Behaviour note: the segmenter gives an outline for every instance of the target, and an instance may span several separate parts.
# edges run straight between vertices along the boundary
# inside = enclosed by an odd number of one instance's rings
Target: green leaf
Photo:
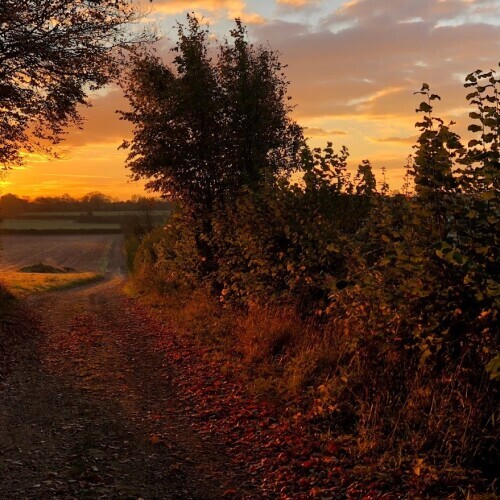
[[[461,266],[465,264],[466,260],[466,259],[460,252],[456,251],[453,254],[453,261],[459,265]]]
[[[486,370],[489,374],[490,375],[490,379],[495,380],[500,380],[500,353],[493,358],[492,358],[486,366]]]

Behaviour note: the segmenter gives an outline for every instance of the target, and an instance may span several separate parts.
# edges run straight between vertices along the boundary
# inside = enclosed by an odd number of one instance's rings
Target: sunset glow
[[[160,44],[168,58],[169,38],[175,37],[174,21],[183,21],[187,12],[193,11],[210,22],[212,31],[222,36],[227,33],[234,17],[242,17],[254,42],[267,44],[279,51],[285,64],[294,106],[294,118],[304,127],[312,145],[321,146],[331,139],[337,148],[345,144],[351,152],[350,167],[355,168],[362,159],[371,158],[377,175],[381,166],[387,166],[391,189],[400,189],[406,159],[416,138],[414,110],[419,98],[412,93],[427,81],[432,90],[443,98],[435,111],[440,117],[457,122],[456,131],[467,137],[468,111],[463,84],[464,76],[477,68],[497,67],[500,44],[500,11],[497,0],[398,0],[392,3],[385,0],[193,0],[155,0],[147,21],[157,25],[164,38]],[[131,129],[114,111],[126,108],[127,102],[116,88],[108,88],[92,97],[93,107],[82,111],[86,119],[83,130],[69,130],[65,140],[58,148],[61,159],[52,159],[39,155],[27,155],[25,166],[10,171],[0,184],[1,191],[30,197],[67,193],[77,196],[97,190],[121,199],[144,192],[142,184],[130,182],[124,165],[127,152],[118,149],[122,141],[131,136]]]

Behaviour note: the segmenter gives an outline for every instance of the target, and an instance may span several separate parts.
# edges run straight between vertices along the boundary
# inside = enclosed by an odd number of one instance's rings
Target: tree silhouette
[[[40,145],[40,141],[57,144],[66,125],[82,121],[76,106],[87,103],[87,92],[101,87],[109,82],[115,68],[111,55],[117,48],[129,46],[145,37],[141,34],[133,34],[126,26],[138,17],[131,0],[1,0],[0,5],[0,164],[4,169],[22,161],[20,150],[31,151]]]
[[[133,142],[124,144],[130,148],[128,163],[136,180],[147,179],[149,188],[181,200],[189,211],[199,218],[235,198],[242,188],[257,189],[260,183],[279,174],[288,172],[297,165],[296,156],[303,140],[301,128],[288,117],[290,109],[286,97],[287,84],[277,54],[264,47],[255,47],[247,42],[245,30],[238,19],[229,41],[215,47],[210,45],[209,31],[193,16],[188,16],[187,28],[179,23],[174,65],[168,66],[155,54],[144,54],[139,57],[122,83],[133,110],[122,115],[135,126]],[[220,50],[216,60],[211,59],[211,48]]]

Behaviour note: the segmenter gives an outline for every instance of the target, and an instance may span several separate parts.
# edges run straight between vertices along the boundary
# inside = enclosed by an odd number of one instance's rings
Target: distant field
[[[42,263],[51,265],[55,267],[70,267],[80,272],[102,272],[106,270],[113,247],[121,247],[122,235],[107,235],[42,235],[38,236],[18,235],[8,235],[0,237],[0,271],[16,271],[22,267]]]
[[[5,219],[1,225],[3,229],[8,231],[13,230],[19,231],[32,230],[46,231],[61,230],[101,230],[120,230],[120,224],[116,223],[93,223],[77,222],[71,219],[61,218],[59,219]]]
[[[42,217],[47,218],[54,217],[77,218],[83,215],[87,215],[87,212],[83,211],[75,211],[73,212],[27,212],[18,217],[27,218],[35,218]],[[97,217],[124,217],[134,215],[143,216],[145,211],[92,211],[91,214]],[[162,216],[167,217],[170,212],[167,210],[156,210],[149,212],[149,216],[158,217]]]
[[[44,291],[61,289],[98,280],[107,271],[120,269],[122,262],[121,250],[123,237],[119,235],[105,234],[107,235],[66,235],[62,236],[48,235],[33,236],[23,235],[8,235],[0,238],[0,280],[15,296],[22,297],[30,294]],[[72,268],[76,271],[62,274],[40,273],[27,273],[19,272],[20,268],[35,265],[40,263],[59,268]]]
[[[78,212],[35,212],[25,213],[7,218],[0,222],[0,234],[35,234],[39,233],[54,234],[89,234],[118,233],[122,231],[123,224],[127,224],[128,218],[146,218],[145,213],[141,211],[110,211]],[[162,225],[168,218],[171,212],[156,210],[148,213],[148,221],[154,225]]]

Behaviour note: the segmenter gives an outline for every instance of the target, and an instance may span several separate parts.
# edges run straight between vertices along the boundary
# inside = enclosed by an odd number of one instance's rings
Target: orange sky
[[[209,20],[213,31],[220,35],[229,32],[232,17],[239,16],[248,24],[251,37],[256,42],[268,43],[281,52],[291,84],[290,93],[296,106],[293,117],[305,127],[313,145],[322,145],[332,139],[337,148],[345,143],[351,152],[351,165],[353,170],[363,158],[371,159],[377,170],[384,164],[387,168],[391,187],[396,190],[402,185],[403,166],[416,136],[414,110],[420,100],[412,94],[425,81],[444,99],[437,107],[437,115],[459,122],[455,130],[466,136],[468,109],[462,84],[466,74],[478,68],[497,68],[500,52],[500,11],[497,0],[163,0],[154,0],[155,10],[145,22],[156,23],[167,39],[176,34],[172,27],[176,19],[182,20],[187,11],[194,11]],[[119,119],[114,110],[127,106],[119,90],[108,87],[92,97],[93,107],[82,112],[87,119],[83,130],[70,130],[65,142],[58,148],[64,159],[54,160],[37,156],[27,156],[26,165],[10,172],[0,183],[1,190],[24,196],[53,195],[67,193],[77,196],[96,190],[120,198],[143,193],[142,183],[129,182],[124,164],[126,152],[117,149],[123,139],[130,137],[130,127]]]

